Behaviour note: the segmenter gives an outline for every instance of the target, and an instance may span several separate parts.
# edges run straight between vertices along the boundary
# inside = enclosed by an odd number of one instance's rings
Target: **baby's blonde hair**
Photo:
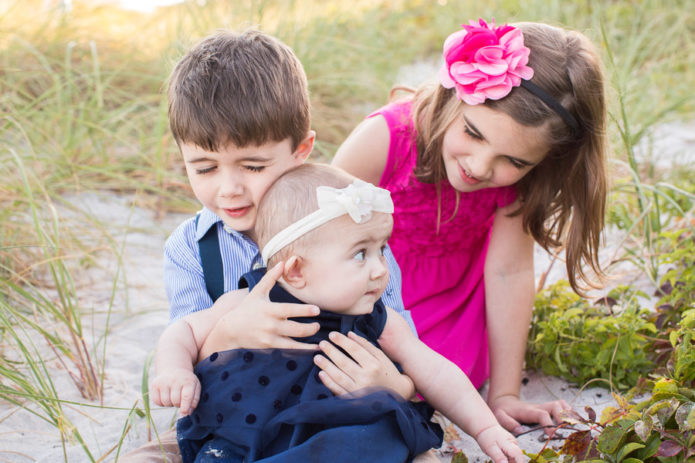
[[[344,188],[351,184],[355,178],[341,169],[324,164],[314,163],[307,163],[287,171],[272,184],[260,202],[255,228],[255,237],[260,249],[264,247],[272,237],[290,225],[317,210],[318,206],[316,190],[319,186],[326,186],[336,188]],[[297,251],[310,243],[312,238],[322,228],[319,227],[302,236],[273,255],[266,264],[270,267],[281,260],[285,260]]]

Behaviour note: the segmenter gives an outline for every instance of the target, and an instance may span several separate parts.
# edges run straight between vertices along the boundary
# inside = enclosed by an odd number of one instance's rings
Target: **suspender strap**
[[[216,301],[224,292],[224,278],[223,267],[216,224],[214,224],[198,242],[204,279],[207,291],[213,301]],[[197,214],[195,224],[197,229],[199,216],[201,215]]]

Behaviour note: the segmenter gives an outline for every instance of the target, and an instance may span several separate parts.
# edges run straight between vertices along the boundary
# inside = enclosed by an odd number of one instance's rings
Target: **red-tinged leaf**
[[[589,430],[584,430],[582,431],[577,431],[569,435],[566,439],[559,453],[574,456],[585,455],[591,441],[591,434]]]
[[[658,456],[667,457],[677,456],[680,452],[684,450],[682,446],[675,442],[670,440],[662,442],[656,454]]]
[[[577,424],[584,423],[586,420],[580,415],[575,411],[570,409],[568,410],[562,410],[558,415],[559,419],[563,422],[570,424]]]
[[[596,412],[589,406],[585,406],[585,411],[587,414],[590,422],[595,422],[596,418]]]

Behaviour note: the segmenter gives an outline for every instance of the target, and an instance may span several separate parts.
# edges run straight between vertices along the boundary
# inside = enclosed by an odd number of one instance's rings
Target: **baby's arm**
[[[199,359],[199,351],[212,329],[223,315],[231,309],[239,305],[248,292],[244,289],[227,293],[219,298],[211,308],[193,313],[173,323],[166,328],[160,337],[157,346],[155,357],[155,376],[150,387],[151,398],[159,406],[179,406],[182,415],[188,415],[197,405],[200,393],[200,384],[192,369]]]
[[[454,364],[428,347],[413,335],[406,322],[391,309],[388,309],[388,316],[385,328],[379,340],[380,346],[391,359],[401,364],[406,374],[414,381],[416,389],[433,407],[441,412],[468,434],[474,437],[482,449],[497,463],[501,463],[511,460],[522,463],[523,455],[513,436],[500,426],[492,412],[464,373]]]

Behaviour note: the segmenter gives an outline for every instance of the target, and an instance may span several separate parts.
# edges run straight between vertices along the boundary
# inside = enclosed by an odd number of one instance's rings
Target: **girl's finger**
[[[509,415],[503,410],[495,410],[495,416],[502,427],[514,434],[519,434],[522,430],[520,423]]]

